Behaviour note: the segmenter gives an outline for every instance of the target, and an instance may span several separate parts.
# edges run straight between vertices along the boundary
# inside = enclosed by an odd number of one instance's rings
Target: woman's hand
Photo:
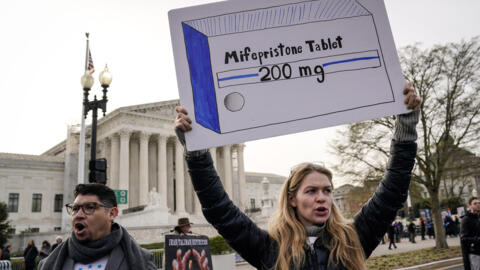
[[[177,113],[176,118],[174,124],[175,129],[179,129],[183,131],[183,132],[190,131],[192,128],[191,124],[192,122],[190,118],[188,117],[188,113],[186,109],[185,108],[181,106],[177,106],[175,109],[176,113]]]
[[[404,101],[408,109],[414,110],[408,113],[398,115],[396,119],[393,139],[397,141],[415,141],[417,138],[416,126],[419,120],[420,111],[419,110],[421,107],[422,101],[420,97],[416,93],[414,89],[408,81],[403,91],[404,95],[406,95],[405,101]]]
[[[420,109],[422,103],[422,99],[416,94],[415,90],[412,86],[410,82],[408,82],[405,87],[403,91],[403,94],[406,95],[406,98],[404,102],[407,106],[407,108],[412,110],[416,110]]]

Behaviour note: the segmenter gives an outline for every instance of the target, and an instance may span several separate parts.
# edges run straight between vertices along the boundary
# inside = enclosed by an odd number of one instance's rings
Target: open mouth
[[[329,211],[327,208],[323,207],[319,207],[315,209],[315,213],[318,215],[323,216],[327,215]]]
[[[85,231],[86,227],[84,224],[80,223],[75,223],[74,226],[75,231],[77,234],[81,234]]]

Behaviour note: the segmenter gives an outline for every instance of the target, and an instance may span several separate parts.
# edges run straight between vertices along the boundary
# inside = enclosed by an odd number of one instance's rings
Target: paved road
[[[380,244],[374,251],[371,256],[379,256],[387,254],[392,254],[405,252],[415,250],[431,247],[435,247],[435,243],[434,239],[421,240],[421,237],[416,237],[416,244],[410,243],[407,238],[403,238],[401,242],[397,244],[397,249],[388,250],[388,242],[385,244]],[[448,238],[447,242],[449,246],[460,246],[460,241],[459,236],[455,238]],[[248,264],[242,265],[237,265],[236,270],[254,270],[255,268]],[[438,269],[439,270],[463,270],[463,266],[459,265],[451,266],[446,268]]]

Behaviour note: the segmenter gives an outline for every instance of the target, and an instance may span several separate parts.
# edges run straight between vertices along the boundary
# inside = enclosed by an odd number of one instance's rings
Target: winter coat
[[[35,259],[36,258],[38,254],[38,248],[37,250],[36,246],[32,246],[28,245],[24,252],[23,257],[24,255],[24,261],[27,267],[27,269],[33,269],[33,268],[35,265],[36,264]]]
[[[258,269],[272,269],[278,256],[278,245],[268,233],[260,228],[234,205],[226,193],[214,168],[210,153],[199,155],[187,156],[187,163],[194,188],[199,198],[204,216],[239,254],[248,262]],[[354,227],[358,235],[365,255],[369,257],[387,231],[388,226],[392,223],[398,210],[403,207],[403,203],[406,199],[416,152],[416,142],[400,142],[392,141],[390,160],[387,166],[386,174],[373,196],[362,208],[354,218]],[[330,252],[324,245],[320,237],[315,241],[313,250],[306,250],[305,263],[301,269],[330,270],[346,269],[340,263],[333,265],[327,265]]]
[[[466,245],[470,254],[480,255],[480,216],[474,214],[470,212],[466,212],[468,213],[462,218],[461,225],[461,239],[462,245]]]
[[[394,240],[395,230],[395,229],[393,225],[389,225],[388,230],[387,228],[387,233],[389,240]]]

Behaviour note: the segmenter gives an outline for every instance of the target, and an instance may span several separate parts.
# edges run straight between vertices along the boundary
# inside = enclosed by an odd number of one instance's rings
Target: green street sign
[[[114,190],[117,202],[117,204],[127,204],[128,200],[128,190]]]

